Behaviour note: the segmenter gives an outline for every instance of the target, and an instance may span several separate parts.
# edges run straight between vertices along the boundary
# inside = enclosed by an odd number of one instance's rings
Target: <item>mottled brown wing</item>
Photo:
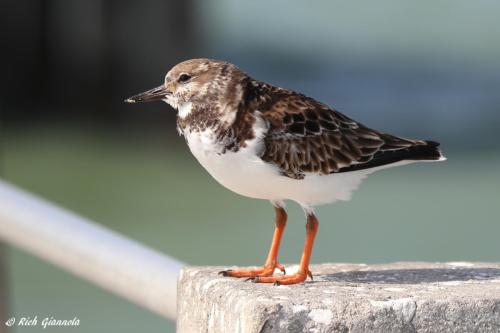
[[[320,103],[315,100],[299,94],[291,94],[274,103],[269,109],[261,112],[263,117],[268,121],[270,127],[265,140],[265,148],[261,157],[265,161],[275,164],[279,167],[283,175],[297,179],[302,179],[306,173],[326,174],[357,170],[395,162],[408,158],[417,159],[419,154],[424,158],[425,151],[419,152],[416,146],[428,146],[431,142],[411,140],[400,138],[373,130]],[[429,157],[428,159],[438,159]]]

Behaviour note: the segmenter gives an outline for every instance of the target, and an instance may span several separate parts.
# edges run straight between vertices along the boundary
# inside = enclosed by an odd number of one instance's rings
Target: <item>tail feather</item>
[[[423,140],[424,144],[416,145],[408,148],[407,156],[408,155],[405,159],[416,160],[441,160],[445,159],[438,147],[440,146],[440,143],[433,141],[424,141]]]
[[[434,141],[413,141],[410,145],[397,149],[392,148],[386,149],[382,149],[374,156],[373,160],[381,164],[385,164],[392,163],[404,160],[423,161],[434,161],[443,160],[444,158],[439,149],[439,143]]]
[[[442,154],[439,148],[440,143],[433,141],[415,141],[393,137],[394,139],[392,143],[390,142],[384,146],[375,154],[371,160],[365,163],[355,164],[341,169],[337,172],[344,172],[364,169],[381,166],[406,160],[409,161],[443,161],[447,159]],[[399,140],[397,143],[395,139]]]

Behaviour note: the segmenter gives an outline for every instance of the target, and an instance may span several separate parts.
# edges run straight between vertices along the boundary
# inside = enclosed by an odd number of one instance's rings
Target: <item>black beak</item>
[[[166,96],[171,94],[171,92],[167,90],[166,89],[164,85],[157,87],[142,93],[133,96],[124,100],[124,102],[129,103],[148,102],[153,101],[157,101],[162,100],[166,98]]]

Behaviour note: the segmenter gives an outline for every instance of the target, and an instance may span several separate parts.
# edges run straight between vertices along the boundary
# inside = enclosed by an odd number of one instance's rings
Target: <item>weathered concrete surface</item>
[[[312,266],[314,282],[290,286],[277,286],[266,284],[256,284],[239,279],[218,276],[217,272],[228,267],[187,267],[180,273],[178,288],[177,327],[179,333],[195,332],[383,332],[500,332],[500,264],[476,263],[419,263],[412,262],[381,265],[349,264],[325,264]],[[286,267],[290,272],[294,268]]]

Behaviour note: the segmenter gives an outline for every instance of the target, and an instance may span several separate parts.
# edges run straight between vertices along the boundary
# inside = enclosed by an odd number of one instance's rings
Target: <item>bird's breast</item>
[[[269,164],[264,162],[259,156],[259,152],[262,142],[259,137],[245,143],[247,144],[237,150],[227,149],[228,143],[222,143],[213,129],[207,129],[203,131],[185,131],[184,135],[191,152],[202,166],[207,170],[209,174],[223,186],[239,194],[250,197],[266,199],[274,199],[261,181],[266,182],[269,178],[273,178],[279,176],[277,169]]]
[[[183,134],[192,153],[200,162],[206,160],[212,160],[216,158],[223,153],[224,149],[224,145],[221,141],[217,139],[216,131],[210,128],[201,131],[197,130],[193,130],[188,127],[184,129]]]

